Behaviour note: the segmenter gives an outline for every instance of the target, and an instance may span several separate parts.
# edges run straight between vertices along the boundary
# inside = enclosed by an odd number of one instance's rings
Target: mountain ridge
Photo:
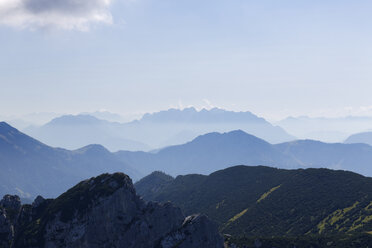
[[[110,153],[107,149],[100,145],[92,145],[73,151],[48,146],[10,126],[3,121],[0,125],[0,182],[0,194],[20,194],[22,197],[27,198],[42,194],[47,197],[52,196],[62,192],[75,183],[84,178],[105,172],[124,171],[137,179],[142,175],[139,172],[127,164],[118,160],[114,154]]]
[[[194,173],[208,174],[214,171],[239,164],[260,165],[264,165],[287,169],[296,168],[307,168],[311,167],[318,168],[322,167],[327,168],[340,169],[353,171],[368,176],[372,176],[372,166],[369,161],[372,161],[372,147],[366,144],[356,144],[328,143],[312,140],[300,140],[282,143],[273,145],[252,135],[248,134],[240,130],[223,133],[219,133],[215,132],[199,136],[186,144],[167,147],[159,150],[154,153],[120,151],[115,154],[123,161],[133,165],[137,168],[144,174],[149,174],[153,171],[157,170],[161,170],[173,176]]]
[[[356,133],[351,135],[345,139],[344,143],[348,144],[363,143],[365,144],[372,145],[372,131],[366,131],[368,132],[364,132]]]
[[[2,186],[3,193],[18,193],[24,198],[37,194],[39,190],[47,196],[51,194],[54,195],[64,190],[80,179],[104,172],[124,171],[131,175],[135,180],[154,171],[160,170],[173,176],[192,173],[209,174],[215,171],[239,164],[262,165],[289,169],[294,168],[323,167],[348,170],[372,176],[372,169],[369,162],[372,158],[372,147],[364,144],[336,144],[307,140],[303,140],[273,145],[263,140],[239,130],[223,133],[216,132],[200,136],[185,144],[167,147],[154,152],[137,152],[123,151],[112,153],[101,145],[89,145],[72,151],[59,148],[52,148],[14,129],[10,132],[11,127],[3,123],[4,129],[2,134],[0,129],[0,158],[2,174],[0,178],[3,182]],[[19,137],[19,144],[6,142],[15,137]],[[59,182],[61,186],[57,187],[55,182]],[[34,170],[40,171],[35,175]],[[22,147],[29,143],[29,147]],[[43,180],[44,176],[48,180]]]
[[[186,217],[180,209],[168,203],[163,204],[155,203],[145,203],[136,193],[130,177],[122,173],[104,174],[82,181],[55,199],[48,199],[38,196],[32,204],[21,205],[19,196],[6,195],[0,202],[0,245],[11,248],[36,247],[96,248],[107,247],[121,247],[144,248],[150,247],[169,248],[173,247],[188,248],[196,247],[217,248],[223,248],[223,238],[218,232],[216,225],[208,219],[205,215],[195,214]]]
[[[221,132],[227,132],[232,130],[241,129],[264,139],[272,143],[277,143],[294,139],[294,137],[287,133],[282,128],[273,125],[262,118],[257,116],[250,112],[237,112],[214,108],[210,110],[203,109],[199,111],[194,108],[186,108],[181,110],[177,109],[170,109],[153,113],[147,113],[137,120],[122,123],[109,121],[96,118],[87,114],[71,115],[66,115],[55,118],[43,126],[37,127],[31,127],[23,130],[28,134],[49,144],[70,149],[75,149],[93,143],[100,143],[112,151],[125,150],[135,151],[142,150],[146,151],[163,147],[185,143],[200,135],[216,131]],[[78,141],[76,137],[78,134],[80,135]]]
[[[169,201],[178,206],[186,213],[193,212],[200,212],[206,214],[219,224],[220,231],[236,236],[257,237],[280,237],[285,236],[289,237],[305,235],[333,235],[369,232],[372,228],[372,219],[370,219],[372,199],[372,179],[352,172],[326,169],[306,169],[286,170],[261,166],[236,166],[217,171],[207,176],[193,175],[178,176],[170,182],[160,185],[151,185],[151,178],[156,178],[158,174],[153,174],[146,178],[147,184],[142,184],[141,180],[134,185],[139,192],[153,192],[143,196],[146,200],[164,202]],[[142,187],[156,187],[160,190],[153,191]],[[156,184],[160,181],[152,181]]]
[[[170,146],[153,153],[120,151],[115,154],[125,162],[133,165],[144,174],[148,174],[156,170],[161,170],[174,176],[182,174],[196,173],[207,174],[220,169],[239,164],[250,164],[257,165],[262,164],[287,168],[291,168],[299,165],[288,156],[284,155],[269,143],[252,135],[246,133],[240,130],[223,133],[214,132],[199,136],[191,141],[181,145]]]

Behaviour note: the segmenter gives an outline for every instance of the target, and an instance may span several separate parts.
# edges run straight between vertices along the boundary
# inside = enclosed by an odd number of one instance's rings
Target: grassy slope
[[[302,235],[332,235],[358,233],[372,231],[372,179],[350,172],[321,169],[291,170],[282,170],[266,167],[255,167],[237,166],[213,173],[209,176],[191,175],[177,177],[173,182],[167,185],[160,191],[146,197],[147,200],[170,201],[181,207],[188,214],[198,212],[204,213],[219,223],[221,232],[232,234],[236,236],[242,235],[251,236],[284,236],[288,237]]]

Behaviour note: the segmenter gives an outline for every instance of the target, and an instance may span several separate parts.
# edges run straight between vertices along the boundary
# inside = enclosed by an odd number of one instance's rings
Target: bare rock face
[[[33,209],[34,208],[37,208],[39,206],[46,201],[45,200],[42,196],[38,195],[40,196],[37,196],[32,204]]]
[[[19,212],[21,208],[21,202],[19,197],[17,196],[9,195],[5,195],[1,201],[0,199],[0,247],[7,247],[11,246],[14,239],[15,231],[14,232],[15,227],[15,223],[18,217]]]
[[[14,236],[13,226],[12,226],[4,208],[0,207],[0,247],[9,247]]]
[[[6,209],[10,209],[16,211],[18,211],[21,207],[21,202],[19,196],[14,195],[5,195],[1,201],[0,202],[0,206],[1,206]]]
[[[168,248],[177,247],[181,248],[196,247],[208,247],[219,248],[222,246],[219,244],[223,243],[223,238],[219,235],[215,235],[219,233],[218,232],[217,226],[213,223],[204,215],[194,215],[186,217],[184,221],[181,228],[169,234],[163,238],[161,244],[162,248]]]
[[[1,240],[8,243],[8,247],[25,247],[32,248],[36,247],[55,248],[103,248],[107,247],[146,248],[168,248],[172,247],[187,248],[223,248],[223,240],[214,224],[209,221],[206,216],[196,215],[185,218],[180,209],[173,206],[169,203],[162,204],[156,203],[146,203],[136,195],[131,179],[122,173],[111,174],[105,174],[80,183],[54,200],[47,200],[38,197],[32,205],[25,205],[18,208],[18,217],[13,236],[9,237],[9,228],[7,215],[3,216],[0,207],[0,235],[8,235],[7,240],[1,236]]]

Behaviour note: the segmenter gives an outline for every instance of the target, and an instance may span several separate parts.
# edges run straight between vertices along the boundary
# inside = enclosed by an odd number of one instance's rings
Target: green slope
[[[212,173],[208,176],[193,175],[179,176],[156,192],[150,195],[146,195],[145,199],[159,201],[170,201],[181,207],[186,213],[199,212],[204,213],[219,223],[221,232],[239,236],[253,237],[258,236],[270,237],[274,236],[287,237],[319,235],[331,235],[364,233],[372,231],[372,179],[354,173],[343,171],[335,171],[326,169],[284,170],[260,166],[256,167],[238,166]],[[136,185],[137,190],[141,193],[141,185]]]

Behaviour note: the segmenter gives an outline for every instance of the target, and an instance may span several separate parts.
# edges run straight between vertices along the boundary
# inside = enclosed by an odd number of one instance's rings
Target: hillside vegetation
[[[152,174],[146,178],[146,186],[139,181],[135,186],[138,192],[144,192],[146,187],[159,188],[151,194],[143,195],[146,200],[165,202],[170,201],[179,206],[187,213],[198,212],[205,213],[219,224],[220,231],[234,236],[257,237],[271,237],[275,236],[284,237],[308,236],[315,235],[330,236],[344,234],[368,233],[372,231],[372,179],[350,172],[325,169],[308,169],[286,170],[260,166],[255,167],[237,166],[211,173],[209,176],[195,175],[178,176],[171,182],[162,182],[160,186],[157,179],[158,174]],[[151,179],[156,185],[150,185]]]

